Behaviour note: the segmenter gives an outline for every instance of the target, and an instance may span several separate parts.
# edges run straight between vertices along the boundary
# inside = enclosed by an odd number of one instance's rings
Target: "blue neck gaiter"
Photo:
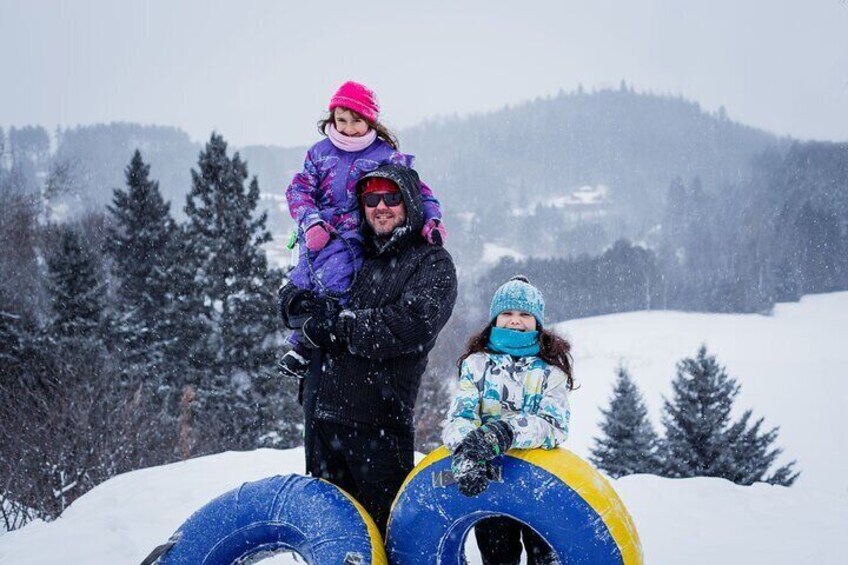
[[[488,348],[493,351],[500,353],[506,353],[518,357],[536,355],[539,351],[538,331],[521,331],[494,326],[491,330],[488,344]]]

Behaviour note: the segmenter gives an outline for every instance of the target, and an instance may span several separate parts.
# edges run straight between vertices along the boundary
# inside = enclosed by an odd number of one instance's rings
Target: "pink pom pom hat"
[[[377,123],[379,115],[379,104],[375,93],[365,85],[354,81],[347,81],[340,87],[332,97],[329,106],[331,112],[337,107],[343,107],[354,111],[372,123]]]

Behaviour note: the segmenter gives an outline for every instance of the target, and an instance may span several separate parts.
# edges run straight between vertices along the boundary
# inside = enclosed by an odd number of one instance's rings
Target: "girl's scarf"
[[[539,331],[521,331],[494,326],[491,330],[488,344],[488,348],[493,351],[499,353],[506,353],[515,356],[522,357],[534,355],[538,354],[540,349],[538,337]]]
[[[364,150],[372,144],[377,139],[377,133],[373,128],[369,128],[368,132],[362,136],[356,137],[348,136],[338,132],[333,124],[329,123],[325,128],[325,133],[336,148],[343,151],[350,152],[356,152]]]

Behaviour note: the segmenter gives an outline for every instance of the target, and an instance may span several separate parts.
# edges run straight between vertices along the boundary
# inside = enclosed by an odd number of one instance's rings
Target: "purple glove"
[[[432,218],[426,222],[422,230],[422,235],[429,244],[434,245],[444,245],[447,235],[446,230],[440,219]]]
[[[324,223],[318,223],[307,229],[305,233],[305,240],[307,249],[312,252],[317,252],[324,248],[330,240],[330,234]]]

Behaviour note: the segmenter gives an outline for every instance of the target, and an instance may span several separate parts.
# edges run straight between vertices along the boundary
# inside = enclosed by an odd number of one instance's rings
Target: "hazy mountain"
[[[68,180],[77,196],[88,205],[99,206],[111,201],[114,187],[124,187],[125,179],[124,172],[135,150],[139,148],[145,161],[151,164],[151,177],[159,181],[164,197],[172,202],[172,211],[180,215],[191,182],[190,169],[196,165],[201,145],[192,141],[187,134],[178,128],[158,126],[145,126],[129,123],[110,123],[75,127],[57,132],[57,147],[52,166],[67,166],[70,172]]]
[[[398,132],[402,150],[417,155],[416,167],[444,204],[450,234],[468,236],[451,242],[461,254],[482,257],[481,242],[496,243],[532,255],[565,255],[599,251],[620,236],[639,237],[659,221],[671,180],[699,177],[707,193],[729,194],[731,187],[749,182],[752,158],[772,146],[782,152],[789,143],[771,134],[733,122],[721,111],[715,114],[704,112],[698,104],[679,98],[635,93],[626,89],[567,93],[494,112],[461,118],[445,118]],[[292,174],[300,168],[306,148],[285,149],[263,146],[241,150],[264,190],[282,194]]]
[[[751,174],[751,159],[768,147],[785,145],[771,134],[733,122],[722,111],[715,115],[702,111],[698,104],[677,98],[635,93],[625,88],[615,91],[565,93],[488,114],[424,124],[402,134],[405,147],[421,155],[420,168],[450,212],[478,212],[486,240],[506,244],[532,255],[564,255],[599,251],[597,245],[607,245],[620,236],[638,237],[658,222],[670,183],[677,176],[688,180],[699,176],[706,192],[726,192],[729,187],[745,183]],[[587,233],[568,234],[576,225],[596,224],[594,242],[574,241]],[[527,243],[525,234],[531,230],[540,236]]]
[[[402,150],[417,155],[416,167],[443,203],[453,250],[462,258],[478,260],[484,256],[484,243],[534,256],[565,256],[599,252],[620,237],[640,238],[659,222],[669,185],[676,176],[688,180],[698,177],[707,193],[722,195],[750,181],[752,158],[771,147],[783,154],[789,142],[768,133],[730,121],[722,110],[714,114],[703,111],[698,104],[681,98],[633,92],[624,85],[619,89],[588,93],[580,90],[484,114],[435,120],[398,133]],[[116,123],[72,128],[60,132],[53,163],[71,163],[75,184],[88,202],[97,205],[110,201],[113,187],[122,185],[124,170],[135,148],[139,148],[175,212],[179,216],[201,146],[177,128]],[[294,173],[301,169],[306,147],[247,146],[239,149],[252,174],[257,175],[270,213],[269,228],[281,234],[292,227],[284,202],[285,189]]]

